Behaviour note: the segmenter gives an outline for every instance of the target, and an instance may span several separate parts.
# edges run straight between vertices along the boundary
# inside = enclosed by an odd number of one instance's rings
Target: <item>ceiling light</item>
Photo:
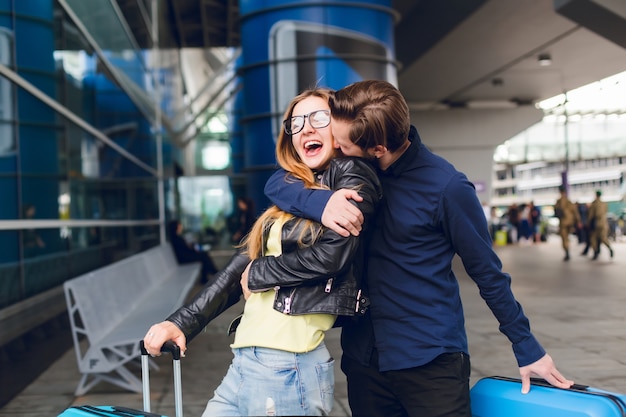
[[[551,57],[549,54],[543,53],[545,54],[540,54],[538,57],[538,62],[540,66],[547,66],[551,65],[552,61]]]

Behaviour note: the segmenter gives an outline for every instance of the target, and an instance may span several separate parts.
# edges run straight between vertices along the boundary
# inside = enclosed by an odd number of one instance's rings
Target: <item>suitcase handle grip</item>
[[[171,353],[174,360],[180,360],[181,354],[180,347],[172,341],[166,341],[161,348],[161,352],[166,353]],[[142,355],[148,355],[148,353],[144,346],[144,342],[142,339],[139,344]]]
[[[531,378],[531,382],[536,385],[548,387],[549,387],[553,386],[543,378],[533,378],[535,377]],[[576,384],[574,384],[568,389],[582,391],[586,391],[589,387],[588,385]]]

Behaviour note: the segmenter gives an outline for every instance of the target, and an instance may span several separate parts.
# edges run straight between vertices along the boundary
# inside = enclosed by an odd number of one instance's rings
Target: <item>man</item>
[[[568,199],[566,187],[562,185],[559,188],[560,196],[555,205],[555,213],[559,220],[559,234],[561,238],[563,250],[565,251],[565,255],[562,261],[570,261],[570,255],[569,249],[570,245],[570,235],[575,227],[582,227],[579,213],[575,204]]]
[[[452,260],[456,253],[461,257],[468,273],[480,288],[481,294],[500,323],[500,329],[512,343],[522,379],[522,393],[530,390],[530,375],[537,375],[564,389],[574,383],[563,377],[530,331],[528,320],[510,290],[510,276],[501,271],[501,262],[493,251],[485,217],[472,184],[448,162],[430,152],[422,143],[415,128],[410,125],[408,106],[398,90],[386,81],[371,80],[356,83],[337,91],[331,103],[333,136],[344,154],[355,155],[353,145],[363,140],[377,140],[365,147],[377,159],[384,196],[379,209],[367,259],[367,284],[370,301],[369,316],[355,325],[344,326],[342,333],[342,369],[347,375],[349,401],[353,416],[471,416],[469,393],[470,364],[458,283],[452,271]],[[284,181],[284,173],[278,172],[268,182],[265,189],[270,199],[283,209],[319,219],[329,227],[339,230],[344,226],[358,233],[358,214],[351,210],[343,211],[335,206],[355,193],[346,190],[331,197],[328,191],[303,191],[301,184]],[[325,197],[333,207],[321,207]],[[299,189],[302,193],[296,198],[289,197]]]
[[[594,253],[593,260],[598,259],[601,243],[605,244],[609,250],[610,256],[612,259],[614,255],[613,250],[608,240],[608,230],[609,228],[607,218],[608,207],[606,203],[601,200],[602,191],[597,189],[595,199],[590,205],[588,214],[587,225],[590,231],[590,243]]]
[[[579,244],[584,243],[585,245],[584,249],[581,253],[582,256],[586,256],[591,246],[590,238],[591,232],[589,228],[588,213],[589,208],[590,204],[586,203],[577,202],[576,204],[577,208],[583,227],[579,230],[578,241]]]

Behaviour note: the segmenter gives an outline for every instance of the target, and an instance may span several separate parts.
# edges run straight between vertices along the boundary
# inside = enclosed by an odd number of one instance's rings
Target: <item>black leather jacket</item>
[[[342,316],[352,316],[365,313],[367,301],[361,290],[361,282],[364,275],[366,241],[376,207],[382,196],[382,190],[375,169],[363,159],[346,157],[332,160],[328,169],[317,176],[319,182],[334,190],[342,188],[357,188],[364,201],[356,204],[364,215],[363,229],[359,237],[342,237],[324,226],[321,237],[313,245],[299,248],[297,241],[301,225],[294,217],[283,225],[281,236],[282,254],[276,257],[267,256],[256,259],[252,264],[248,278],[248,286],[251,291],[272,290],[276,292],[274,307],[277,311],[295,315],[317,313],[324,313]],[[181,329],[189,341],[196,335],[213,319],[240,300],[242,293],[240,282],[242,272],[250,261],[247,255],[237,252],[225,267],[188,303],[166,318]]]

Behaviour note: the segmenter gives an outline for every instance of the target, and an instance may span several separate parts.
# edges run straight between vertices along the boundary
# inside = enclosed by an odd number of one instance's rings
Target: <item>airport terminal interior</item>
[[[153,0],[0,0],[0,277],[0,409],[73,347],[64,282],[142,253],[169,241],[167,222],[177,219],[183,223],[185,240],[213,254],[221,266],[232,250],[238,198],[250,197],[257,215],[269,204],[262,187],[276,168],[274,144],[286,104],[303,88],[322,83],[333,89],[367,78],[385,79],[398,86],[408,100],[414,122],[432,142],[430,146],[468,174],[485,204],[505,210],[510,204],[535,200],[548,208],[558,197],[558,187],[565,181],[578,201],[590,202],[596,189],[603,188],[621,237],[624,231],[626,154],[626,8],[606,0],[537,2],[524,17],[547,23],[536,34],[553,27],[550,42],[521,33],[510,37],[508,62],[470,60],[437,76],[446,47],[463,57],[461,38],[488,36],[485,21],[493,22],[493,33],[504,30],[505,13],[521,8],[515,0],[427,1],[397,0],[329,1]],[[598,108],[574,108],[577,89],[602,82],[602,91],[613,90],[616,98],[600,95]],[[577,44],[597,52],[604,64],[581,63],[576,73]],[[586,20],[585,6],[602,11],[606,25],[599,27]],[[426,24],[413,51],[411,28]],[[461,65],[474,79],[462,81]],[[560,57],[568,57],[572,65],[558,64]],[[441,91],[447,73],[450,91]],[[465,142],[465,131],[475,134]]]

